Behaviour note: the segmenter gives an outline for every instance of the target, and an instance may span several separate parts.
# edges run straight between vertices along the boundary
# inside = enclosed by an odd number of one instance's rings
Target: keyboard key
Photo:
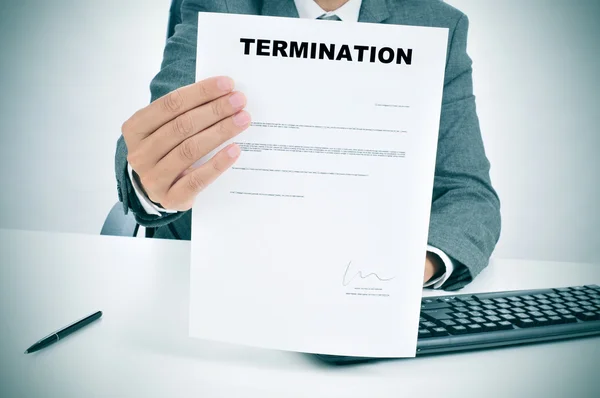
[[[497,298],[493,299],[494,302],[498,304],[504,304],[508,303],[508,300],[504,298]]]
[[[470,306],[475,306],[479,305],[479,302],[474,300],[468,300],[470,301],[466,301],[466,304]]]
[[[450,304],[443,302],[433,302],[435,303],[422,304],[421,308],[425,310],[429,310],[442,309],[449,308],[451,307]]]
[[[457,325],[455,324],[457,323],[452,320],[442,320],[439,322],[446,326],[450,326]]]
[[[549,324],[550,322],[547,318],[543,317],[535,317],[533,319],[536,324],[536,326],[544,326]]]
[[[484,331],[484,329],[481,325],[477,324],[468,324],[470,325],[466,325],[467,331],[470,333],[475,333]]]
[[[483,307],[481,306],[471,306],[468,308],[472,311],[483,311]]]
[[[544,299],[540,300],[538,300],[538,303],[541,304],[548,305],[552,303],[551,301]]]
[[[434,320],[438,320],[451,319],[452,317],[450,312],[443,310],[435,310],[431,311],[425,311],[421,312],[423,313]]]
[[[568,308],[565,305],[561,304],[554,304],[550,306],[554,308],[555,309],[563,309]]]
[[[493,304],[493,301],[490,299],[483,299],[479,301],[482,302],[480,303],[487,305]]]
[[[529,314],[525,313],[515,313],[514,316],[520,319],[526,319],[530,318]]]
[[[525,304],[522,302],[514,302],[512,305],[513,308],[516,308],[525,307]]]
[[[492,331],[497,330],[497,326],[496,323],[490,322],[486,323],[485,323],[482,325],[485,330],[488,331]]]
[[[564,323],[573,323],[577,322],[577,318],[573,315],[569,315],[571,314],[567,315],[562,315],[563,324]]]
[[[514,308],[513,311],[513,313],[525,313],[526,311],[524,309],[520,308]]]
[[[429,330],[425,329],[419,329],[418,334],[418,338],[427,338],[432,337],[432,333]]]
[[[475,317],[471,319],[472,322],[479,323],[485,323],[487,322],[486,319],[485,319],[481,317]]]
[[[489,310],[495,310],[497,307],[495,305],[489,304],[487,304],[483,306],[484,309]]]
[[[551,324],[560,324],[564,322],[560,316],[549,316],[548,318]]]
[[[517,318],[511,315],[502,315],[499,317],[507,321],[513,321],[517,319]]]
[[[482,317],[484,314],[480,312],[476,311],[472,311],[468,313],[470,314],[468,315],[471,315],[473,317]]]
[[[438,299],[439,302],[449,303],[455,300],[457,298],[454,296],[447,296],[439,298]]]
[[[448,331],[445,328],[441,327],[438,327],[430,329],[430,331],[434,337],[444,336],[448,335]]]
[[[586,311],[581,308],[577,307],[571,307],[570,309],[571,313],[575,314],[576,316],[576,314],[585,312]]]
[[[428,321],[426,318],[422,317],[420,317],[419,320],[419,322],[424,322]]]
[[[539,300],[542,299],[547,299],[548,297],[548,295],[544,294],[535,294],[531,296],[535,297],[534,298]]]
[[[451,303],[451,304],[456,307],[464,307],[467,305],[463,302],[458,300],[456,300]]]
[[[466,325],[471,324],[472,320],[468,319],[464,319],[464,318],[462,319],[457,319],[456,322],[461,325]]]
[[[433,303],[436,301],[433,299],[429,299],[430,298],[426,299],[422,299],[422,304],[428,304]]]
[[[465,312],[469,312],[470,310],[469,308],[465,306],[466,307],[456,307],[454,310],[458,312],[464,313]]]
[[[555,311],[562,315],[570,315],[570,311],[566,309],[558,309]]]
[[[592,303],[586,300],[582,300],[584,301],[579,301],[579,305],[580,307],[584,307],[592,305]]]
[[[596,311],[597,306],[588,305],[590,306],[584,306],[583,309],[587,311],[593,312]]]
[[[532,317],[542,317],[545,315],[542,313],[537,311],[534,311],[529,313],[529,315]]]
[[[462,318],[466,318],[470,317],[466,314],[461,312],[457,313],[455,313],[453,314],[456,319]]]
[[[537,307],[541,310],[551,310],[553,307],[550,305],[541,305]]]
[[[497,327],[498,330],[509,330],[514,328],[512,323],[508,321],[502,321],[497,323],[498,326]]]
[[[537,305],[538,305],[536,301],[523,301],[523,303],[524,303],[526,307],[533,307]]]
[[[423,326],[427,328],[432,328],[437,327],[437,324],[434,323],[430,321],[426,321],[428,322],[423,322],[422,325]]]
[[[531,313],[532,312],[536,312],[540,310],[538,307],[533,306],[529,306],[524,308],[525,310]]]
[[[513,307],[509,304],[507,304],[501,303],[503,304],[498,304],[497,307],[501,309],[509,309]]]
[[[510,310],[506,309],[500,309],[496,311],[498,314],[504,315],[507,315],[511,314]]]
[[[559,292],[569,292],[570,290],[570,288],[566,287],[568,288],[559,288],[553,289],[554,291]]]
[[[534,327],[536,325],[534,321],[528,318],[526,319],[520,319],[515,322],[516,325],[522,328]]]
[[[545,295],[549,298],[555,299],[560,297],[559,295],[555,293],[553,293]]]
[[[450,333],[455,335],[464,334],[468,332],[465,326],[460,325],[456,326],[452,326],[448,329]]]
[[[497,315],[496,311],[488,310],[483,311],[484,314],[488,316],[495,316]]]
[[[574,315],[581,320],[586,321],[596,320],[600,320],[600,315],[599,313],[589,312],[582,312]]]
[[[576,291],[584,290],[586,288],[583,286],[573,286],[575,287],[570,287],[571,290]]]
[[[547,316],[557,316],[558,314],[557,312],[550,310],[546,311],[542,311],[543,314]]]
[[[491,322],[498,322],[502,321],[502,319],[496,316],[489,316],[485,318]]]

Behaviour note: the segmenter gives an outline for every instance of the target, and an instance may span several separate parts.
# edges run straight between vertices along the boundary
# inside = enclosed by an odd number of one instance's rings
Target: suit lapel
[[[261,12],[262,15],[274,16],[285,17],[291,17],[298,18],[299,16],[295,4],[293,0],[264,0]]]
[[[386,4],[386,0],[363,0],[360,11],[359,16],[359,22],[363,22],[378,23],[383,21],[389,18],[390,14]]]

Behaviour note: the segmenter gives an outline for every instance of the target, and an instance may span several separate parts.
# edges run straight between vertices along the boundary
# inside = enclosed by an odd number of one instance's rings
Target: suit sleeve
[[[199,2],[185,2],[182,6],[182,22],[176,26],[174,34],[168,39],[164,50],[163,59],[160,71],[150,83],[151,102],[180,87],[194,83],[195,79],[197,20],[197,14],[201,7],[196,4]],[[149,214],[143,208],[136,195],[128,174],[127,165],[127,148],[122,136],[118,139],[115,160],[115,168],[118,194],[126,213],[132,211],[138,223],[143,226],[150,227],[159,227],[170,223],[181,217],[186,212],[180,212],[169,214],[165,213],[160,216]]]
[[[477,114],[472,82],[472,62],[466,51],[467,43],[468,19],[462,14],[449,40],[449,48],[445,76],[440,125],[428,243],[446,253],[453,261],[455,269],[450,278],[441,287],[447,290],[456,290],[465,286],[487,266],[491,255],[499,238],[501,224],[499,199],[492,186],[489,174],[490,166],[484,150]]]

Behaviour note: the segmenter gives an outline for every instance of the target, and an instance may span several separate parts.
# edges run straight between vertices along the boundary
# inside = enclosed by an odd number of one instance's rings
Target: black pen
[[[34,344],[25,351],[25,354],[32,353],[36,351],[40,350],[54,343],[98,319],[102,316],[102,311],[98,311],[67,326],[43,338]]]

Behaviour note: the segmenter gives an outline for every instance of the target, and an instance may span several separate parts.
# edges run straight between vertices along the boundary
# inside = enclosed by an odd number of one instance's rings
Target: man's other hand
[[[433,278],[433,277],[437,277],[445,267],[444,268],[443,261],[435,254],[427,251],[426,259],[424,277],[424,284]]]
[[[240,153],[240,149],[235,143],[225,147],[200,167],[193,167],[194,163],[246,129],[250,123],[250,116],[244,109],[247,100],[242,93],[233,91],[234,83],[231,78],[222,76],[207,79],[176,90],[160,98],[137,112],[122,125],[122,133],[128,149],[128,161],[149,199],[167,209],[185,211],[192,207],[196,195],[234,164]]]

